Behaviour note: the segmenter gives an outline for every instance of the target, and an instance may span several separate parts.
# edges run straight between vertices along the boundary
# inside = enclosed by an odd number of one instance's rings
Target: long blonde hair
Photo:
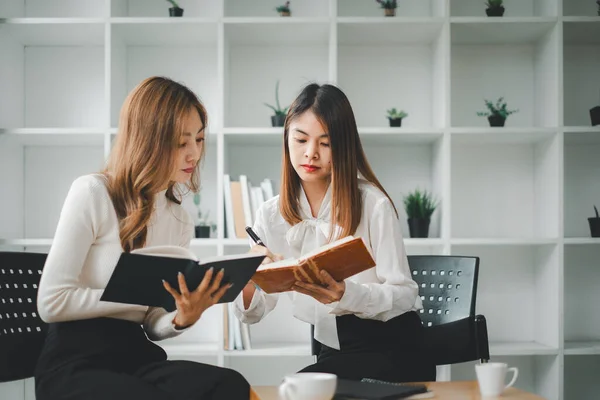
[[[103,172],[107,179],[107,187],[119,220],[119,235],[123,251],[127,252],[145,246],[147,229],[154,207],[154,195],[166,188],[166,197],[177,204],[181,203],[174,192],[175,183],[170,178],[175,166],[176,153],[184,128],[184,119],[192,109],[197,111],[205,128],[207,124],[207,114],[204,106],[195,94],[187,87],[164,77],[151,77],[146,79],[130,92],[121,109],[118,134],[106,167]],[[189,190],[197,192],[199,187],[199,178],[197,169],[195,169],[187,186]]]
[[[338,238],[354,234],[360,222],[362,213],[362,199],[358,183],[358,172],[387,196],[398,216],[397,210],[391,198],[378,180],[368,162],[360,140],[354,115],[349,101],[343,92],[335,86],[326,84],[320,86],[314,83],[306,86],[291,105],[286,117],[284,127],[282,171],[279,206],[281,215],[292,226],[302,221],[299,209],[300,178],[291,164],[288,142],[290,122],[308,110],[312,111],[320,122],[328,131],[332,156],[332,177],[331,222],[333,226],[338,225],[341,229]],[[333,239],[334,230],[332,229],[329,240]]]

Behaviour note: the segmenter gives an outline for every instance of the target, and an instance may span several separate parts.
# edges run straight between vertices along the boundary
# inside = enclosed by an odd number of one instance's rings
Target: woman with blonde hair
[[[177,290],[165,283],[165,289],[174,297],[177,308],[173,313],[160,308],[99,301],[104,289],[121,254],[148,246],[166,245],[189,246],[194,230],[190,216],[181,206],[181,195],[176,188],[183,185],[194,192],[199,188],[198,165],[203,156],[207,114],[203,105],[190,89],[167,78],[153,77],[142,81],[128,96],[121,110],[117,139],[106,168],[100,173],[81,176],[73,182],[66,198],[40,282],[37,303],[40,317],[49,324],[48,335],[35,372],[36,400],[82,399],[124,400],[203,399],[249,399],[249,383],[238,373],[232,370],[188,361],[168,361],[165,351],[153,342],[177,336],[191,327],[209,307],[216,304],[230,286],[221,283],[222,275],[209,272],[195,291],[189,291],[181,274]]]
[[[280,195],[265,202],[257,212],[254,230],[271,252],[267,260],[283,256],[297,258],[332,241],[349,235],[360,236],[373,255],[377,266],[338,283],[324,271],[322,277],[323,285],[300,280],[295,285],[292,295],[294,317],[314,325],[315,339],[322,345],[316,363],[307,367],[303,371],[335,373],[339,378],[354,379],[370,378],[391,381],[435,381],[436,370],[425,349],[423,327],[417,311],[422,308],[417,285],[411,276],[396,208],[369,165],[361,143],[351,105],[344,93],[333,85],[308,84],[291,105],[284,124],[282,177]],[[235,314],[245,323],[258,323],[277,305],[278,294],[265,294],[250,283],[236,300]],[[255,246],[252,250],[259,251],[261,246]]]

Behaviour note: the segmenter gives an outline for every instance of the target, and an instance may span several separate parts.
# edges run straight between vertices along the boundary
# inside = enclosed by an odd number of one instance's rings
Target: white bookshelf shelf
[[[559,355],[559,348],[555,346],[555,348],[531,341],[533,342],[489,342],[490,352],[490,357],[503,356],[525,356],[548,355]]]
[[[565,245],[599,245],[600,243],[600,238],[583,237],[581,238],[565,238],[564,241]]]
[[[600,355],[600,340],[596,341],[574,341],[565,343],[565,355]]]
[[[292,3],[292,17],[280,18],[274,10],[280,0],[179,0],[185,17],[170,18],[165,0],[105,0],[90,2],[71,0],[0,0],[0,52],[0,117],[0,181],[4,195],[0,201],[0,250],[48,251],[68,186],[77,176],[101,170],[117,132],[119,111],[128,92],[141,80],[152,75],[167,75],[188,85],[202,98],[209,112],[207,155],[202,171],[202,208],[218,226],[210,239],[192,239],[191,248],[200,258],[248,251],[248,240],[227,238],[224,233],[223,173],[235,178],[244,173],[254,184],[269,177],[278,191],[283,129],[270,126],[271,110],[262,103],[275,104],[275,82],[280,81],[279,100],[285,108],[307,82],[334,83],[343,89],[353,105],[363,146],[376,173],[398,207],[407,254],[461,254],[481,256],[477,311],[487,317],[492,357],[524,368],[517,384],[551,400],[581,398],[600,389],[597,380],[580,372],[597,369],[600,325],[594,305],[600,303],[597,287],[600,238],[591,238],[587,218],[593,216],[593,204],[600,206],[600,127],[590,127],[589,109],[600,104],[600,86],[596,85],[600,62],[600,20],[592,0],[507,0],[504,18],[488,18],[481,0],[402,0],[394,18],[387,18],[373,0],[306,0]],[[291,304],[283,295],[277,308],[265,321],[251,327],[253,350],[228,352],[222,349],[222,306],[212,308],[190,332],[164,343],[172,357],[198,360],[238,369],[255,384],[277,384],[284,374],[294,372],[312,361],[307,325],[293,318]],[[416,187],[431,190],[440,201],[427,239],[410,239],[401,198]],[[504,96],[510,109],[518,109],[501,128],[493,128],[475,112],[485,110],[484,99],[494,100]],[[390,128],[385,111],[393,107],[409,112],[399,128]],[[475,379],[472,364],[448,368],[450,379]],[[184,197],[184,207],[195,214],[191,196]],[[255,368],[268,359],[269,367]]]
[[[275,357],[284,356],[311,356],[311,349],[309,343],[274,343],[276,344],[252,346],[254,347],[249,350],[239,350],[225,351],[225,357],[242,357],[265,356]]]

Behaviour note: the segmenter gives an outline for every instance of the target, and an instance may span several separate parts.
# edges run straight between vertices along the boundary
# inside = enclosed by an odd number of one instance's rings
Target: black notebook
[[[189,291],[196,290],[209,268],[214,267],[214,277],[219,270],[224,269],[223,283],[234,283],[226,292],[218,303],[225,303],[232,302],[239,294],[259,267],[265,256],[252,253],[239,254],[207,258],[199,261],[193,252],[185,248],[176,246],[155,246],[135,250],[130,253],[122,253],[100,300],[103,301],[161,307],[168,311],[172,311],[176,309],[175,301],[171,294],[167,292],[163,285],[162,280],[166,281],[178,291],[179,286],[177,276],[178,272],[183,272]]]
[[[334,400],[341,400],[360,399],[369,400],[389,400],[402,399],[413,395],[427,392],[426,386],[419,384],[415,384],[397,385],[384,383],[363,381],[358,381],[342,379],[338,379]]]

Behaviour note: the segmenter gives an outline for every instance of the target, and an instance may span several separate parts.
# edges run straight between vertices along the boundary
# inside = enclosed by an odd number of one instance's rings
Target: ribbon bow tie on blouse
[[[331,226],[330,222],[320,218],[311,218],[309,219],[305,219],[288,230],[286,234],[286,240],[288,244],[293,250],[295,256],[298,257],[305,253],[313,250],[327,243],[331,230]]]

